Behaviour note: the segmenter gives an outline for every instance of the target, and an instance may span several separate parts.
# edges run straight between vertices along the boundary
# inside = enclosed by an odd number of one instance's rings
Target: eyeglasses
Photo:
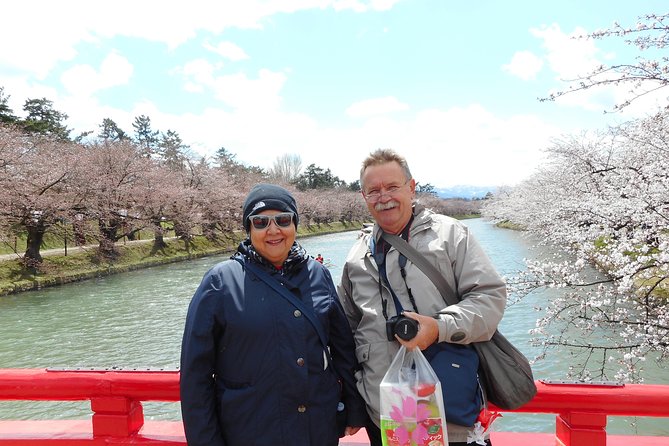
[[[254,215],[247,217],[255,229],[264,229],[268,227],[270,223],[270,221],[274,221],[277,227],[285,228],[290,226],[293,220],[293,212],[286,212],[273,215]]]
[[[401,190],[405,186],[409,183],[411,179],[409,179],[401,185],[392,185],[385,189],[385,191],[381,191],[380,189],[373,189],[367,192],[363,192],[363,196],[367,202],[374,203],[380,200],[383,195],[392,196]]]

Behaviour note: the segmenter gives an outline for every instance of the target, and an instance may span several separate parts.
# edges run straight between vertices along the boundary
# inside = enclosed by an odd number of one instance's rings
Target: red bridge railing
[[[0,446],[11,445],[37,446],[63,444],[83,446],[141,444],[167,446],[186,445],[180,421],[144,421],[142,401],[179,402],[179,373],[175,371],[0,369],[0,400],[71,401],[91,401],[91,420],[72,421],[64,420],[42,421],[34,420],[22,421],[0,420]],[[607,445],[606,425],[608,416],[636,416],[669,417],[669,385],[650,385],[580,384],[561,382],[537,381],[538,393],[532,401],[515,412],[557,414],[555,438],[550,444],[600,446]],[[659,436],[657,444],[669,444],[669,438]]]

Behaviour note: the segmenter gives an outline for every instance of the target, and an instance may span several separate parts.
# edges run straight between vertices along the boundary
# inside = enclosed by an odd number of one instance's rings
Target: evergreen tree
[[[45,98],[39,99],[30,99],[26,101],[23,108],[27,113],[27,117],[22,121],[22,125],[25,130],[30,133],[37,133],[45,135],[53,136],[61,140],[69,140],[70,130],[64,125],[64,121],[68,118],[67,114],[54,110],[52,101]]]
[[[302,191],[310,189],[325,189],[334,188],[342,186],[345,186],[345,182],[341,180],[336,176],[333,175],[329,168],[325,169],[319,167],[312,163],[312,164],[307,167],[304,173],[298,176],[294,182],[297,188]]]
[[[433,185],[429,183],[424,184],[417,183],[416,188],[416,193],[426,194],[431,195],[436,197],[437,193],[434,186]]]
[[[360,182],[359,180],[355,180],[349,184],[347,188],[351,191],[358,192],[362,191],[361,190]]]
[[[153,131],[151,125],[151,121],[149,117],[144,115],[141,115],[136,117],[132,125],[135,131],[135,136],[134,140],[138,144],[143,155],[149,158],[158,152],[159,142],[159,131]]]
[[[168,130],[167,132],[162,134],[159,143],[159,147],[161,159],[171,168],[179,168],[183,165],[183,161],[185,158],[185,151],[188,147],[183,141],[178,133],[172,130]]]
[[[236,155],[227,150],[225,147],[220,147],[216,152],[214,156],[214,161],[215,165],[221,168],[231,168],[239,165],[239,162],[235,159]]]
[[[116,123],[116,122],[109,118],[104,118],[102,122],[99,127],[100,129],[99,137],[104,140],[116,141],[120,141],[128,138],[128,136]]]
[[[18,118],[14,115],[11,109],[8,104],[9,96],[4,93],[4,87],[0,87],[0,122],[7,123],[11,123],[16,122]]]

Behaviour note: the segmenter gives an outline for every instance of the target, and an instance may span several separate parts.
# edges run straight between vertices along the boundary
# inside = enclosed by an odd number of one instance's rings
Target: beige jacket
[[[506,302],[506,286],[487,256],[475,240],[465,225],[454,219],[416,206],[414,220],[410,230],[409,243],[432,262],[462,298],[457,305],[447,306],[439,292],[428,277],[408,260],[406,267],[406,287],[400,273],[399,254],[392,246],[386,257],[387,274],[390,284],[405,310],[411,311],[412,307],[407,291],[407,285],[411,290],[420,314],[433,315],[442,309],[448,312],[439,318],[439,342],[453,342],[463,344],[491,339],[502,317]],[[338,293],[355,337],[356,353],[361,369],[356,375],[358,389],[366,402],[369,414],[378,426],[380,420],[380,384],[400,344],[395,341],[387,341],[379,287],[379,272],[370,250],[372,239],[379,240],[379,226],[375,225],[373,232],[360,238],[349,252],[338,288]],[[448,424],[449,442],[466,442],[469,428]],[[387,288],[383,285],[384,298],[388,299],[387,310],[388,318],[396,314],[395,306]],[[447,382],[441,386],[447,392]]]

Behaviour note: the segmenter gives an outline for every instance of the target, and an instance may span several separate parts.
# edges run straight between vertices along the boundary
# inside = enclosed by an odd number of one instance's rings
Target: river
[[[228,256],[217,256],[155,267],[42,290],[0,297],[0,368],[91,367],[101,368],[114,367],[173,369],[178,367],[182,329],[189,301],[204,273],[212,266]],[[523,259],[536,257],[532,242],[522,233],[496,228],[480,218],[465,222],[487,252],[502,275],[513,275],[525,265]],[[75,419],[90,416],[89,402],[0,402],[0,419]],[[539,315],[533,308],[550,297],[537,293],[507,308],[500,330],[530,358],[540,352],[528,343],[529,333]],[[305,238],[299,240],[311,255],[323,254],[336,283],[341,275],[341,268],[349,248],[357,236],[357,231]],[[607,432],[612,433],[655,435],[669,435],[666,419],[609,417]],[[555,432],[555,415],[506,414],[496,422],[497,430],[541,432]],[[536,379],[562,379],[568,363],[557,351],[552,356],[533,365]],[[180,419],[178,403],[147,403],[143,405],[146,419]],[[656,372],[652,382],[669,384],[664,373]]]

